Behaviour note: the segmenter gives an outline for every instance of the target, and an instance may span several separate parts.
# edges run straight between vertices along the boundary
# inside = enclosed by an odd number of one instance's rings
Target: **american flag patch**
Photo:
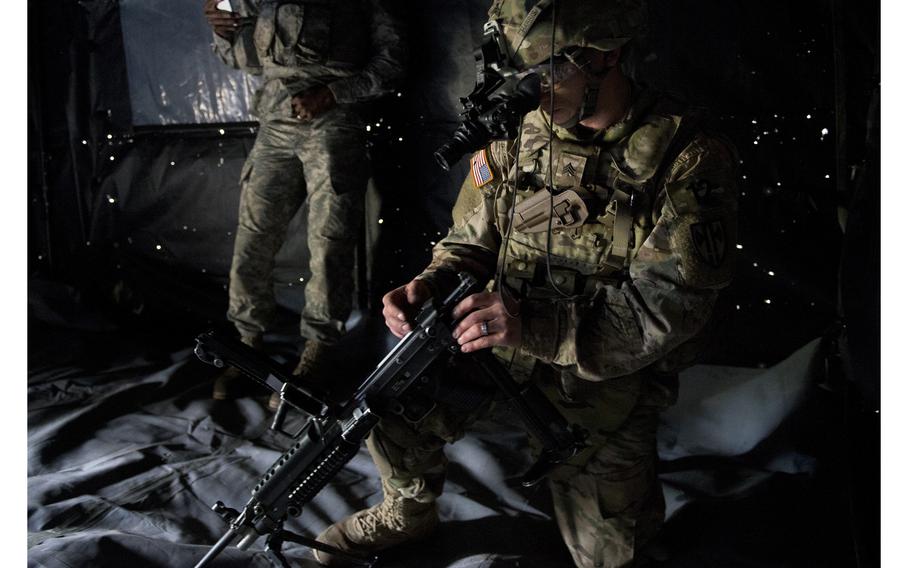
[[[475,187],[479,188],[492,181],[494,177],[490,166],[486,157],[486,149],[483,149],[476,153],[475,153],[471,159],[471,170]]]

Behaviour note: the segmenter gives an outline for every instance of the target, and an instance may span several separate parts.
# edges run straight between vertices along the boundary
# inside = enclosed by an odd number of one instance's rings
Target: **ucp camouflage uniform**
[[[547,232],[513,232],[505,242],[513,199],[523,200],[546,184],[549,161],[547,116],[538,111],[525,118],[517,169],[510,153],[516,142],[496,142],[473,157],[490,165],[494,176],[478,188],[469,174],[456,203],[453,229],[435,248],[432,263],[420,277],[432,284],[445,271],[468,271],[484,282],[494,278],[498,260],[505,263],[505,286],[522,298],[522,343],[511,369],[518,377],[536,381],[569,420],[588,430],[590,447],[549,478],[557,522],[576,564],[581,567],[626,566],[662,523],[664,502],[655,472],[658,413],[676,400],[676,371],[691,361],[692,347],[709,318],[719,291],[732,276],[736,199],[734,150],[721,138],[706,134],[683,106],[649,91],[637,91],[628,117],[593,140],[584,141],[557,126],[552,146],[555,187],[575,190],[586,202],[590,217],[578,228],[551,232],[551,275],[566,297],[553,291],[546,276]],[[458,438],[479,410],[466,415],[442,404],[416,428],[393,418],[382,420],[368,444],[384,480],[402,495],[428,503],[441,492],[446,461],[441,446]]]
[[[387,92],[403,70],[403,29],[388,0],[349,0],[284,2],[275,0],[242,0],[234,3],[243,18],[256,23],[242,25],[231,41],[214,35],[214,49],[225,63],[265,78],[254,105],[261,122],[256,142],[242,170],[239,221],[230,276],[228,316],[245,338],[261,335],[274,316],[275,304],[271,278],[275,256],[283,243],[290,220],[305,199],[308,204],[307,234],[311,277],[306,286],[301,332],[304,337],[333,343],[341,336],[352,305],[354,252],[363,212],[363,197],[368,176],[365,133],[358,104]],[[337,105],[311,121],[302,122],[292,117],[291,97],[303,90],[324,84],[334,95]]]

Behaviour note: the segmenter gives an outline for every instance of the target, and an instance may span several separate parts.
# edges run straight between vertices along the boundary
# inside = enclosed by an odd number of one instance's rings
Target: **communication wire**
[[[554,0],[553,5],[553,14],[551,26],[551,52],[549,64],[550,70],[549,124],[547,190],[549,194],[550,205],[547,223],[546,258],[546,265],[547,277],[551,288],[564,298],[568,298],[572,295],[563,291],[554,280],[551,267],[552,227],[554,200],[552,143],[554,134],[554,119],[555,97],[554,93],[555,87],[553,80],[555,76],[555,30],[557,15],[558,2]]]
[[[508,255],[508,247],[513,228],[518,185],[518,166],[520,154],[521,142],[521,137],[523,129],[524,117],[520,121],[517,137],[516,135],[513,180],[513,188],[514,192],[510,206],[509,221],[503,242],[502,249],[502,254],[499,260],[499,264],[495,282],[495,290],[500,295],[500,299],[503,299],[503,292],[502,279],[504,275],[505,266]],[[502,305],[505,307],[507,315],[514,318],[519,317],[520,312],[513,314],[508,311],[508,306],[504,300]],[[515,299],[510,292],[506,291],[509,299],[514,301]]]

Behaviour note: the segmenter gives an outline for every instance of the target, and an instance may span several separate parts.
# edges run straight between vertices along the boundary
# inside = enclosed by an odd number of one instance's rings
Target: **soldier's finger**
[[[408,304],[413,305],[421,303],[427,299],[428,295],[428,291],[425,284],[418,280],[413,280],[405,286],[406,297]]]
[[[396,316],[401,311],[389,304],[387,304],[384,300],[383,305],[382,314],[385,320],[387,321],[395,319],[400,319]]]
[[[501,334],[492,334],[492,335],[480,337],[468,343],[462,345],[460,349],[462,353],[468,353],[492,347],[499,344],[499,341]]]
[[[385,294],[382,299],[383,307],[383,315],[388,319],[396,319],[402,321],[406,320],[404,309],[407,305],[403,287],[399,287]]]
[[[480,328],[478,324],[477,326],[473,326],[466,329],[457,337],[457,342],[459,345],[463,345],[475,340],[481,336]]]
[[[398,328],[402,335],[406,334],[412,330],[412,326],[408,321],[398,322]]]
[[[390,323],[389,321],[386,321],[386,324],[392,334],[396,337],[400,339],[406,335],[406,331],[402,331],[399,326],[394,324],[394,322]]]
[[[460,345],[483,335],[483,323],[486,322],[486,330],[488,335],[494,333],[498,328],[494,322],[495,316],[488,310],[481,310],[483,311],[474,312],[464,319],[459,324],[453,332],[453,337],[457,339]]]
[[[239,22],[239,18],[233,14],[229,14],[219,10],[215,10],[213,11],[207,11],[206,14],[208,21],[213,24],[231,25]]]
[[[211,27],[214,29],[219,30],[219,29],[233,32],[237,29],[237,25],[229,22],[223,22],[217,21],[215,22],[209,22]]]
[[[458,322],[453,330],[452,335],[453,338],[458,339],[469,331],[473,327],[483,321],[480,312],[472,312]]]
[[[492,295],[487,292],[479,292],[471,295],[459,302],[453,310],[452,315],[454,319],[458,319],[470,312],[485,308],[492,303]]]
[[[396,318],[390,318],[386,317],[384,321],[386,325],[389,329],[396,337],[400,338],[410,331],[411,327],[409,323],[400,321]]]
[[[402,322],[406,321],[405,315],[401,308],[390,300],[386,303],[384,298],[384,306],[382,312],[383,316],[386,321],[393,321]]]

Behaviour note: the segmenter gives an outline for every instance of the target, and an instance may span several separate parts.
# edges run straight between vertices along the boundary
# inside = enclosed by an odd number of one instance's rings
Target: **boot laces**
[[[404,518],[400,506],[396,506],[396,503],[384,501],[384,502],[365,511],[363,515],[358,516],[356,520],[359,528],[364,534],[371,534],[379,532],[383,529],[392,530],[398,532],[402,532],[405,524]]]

